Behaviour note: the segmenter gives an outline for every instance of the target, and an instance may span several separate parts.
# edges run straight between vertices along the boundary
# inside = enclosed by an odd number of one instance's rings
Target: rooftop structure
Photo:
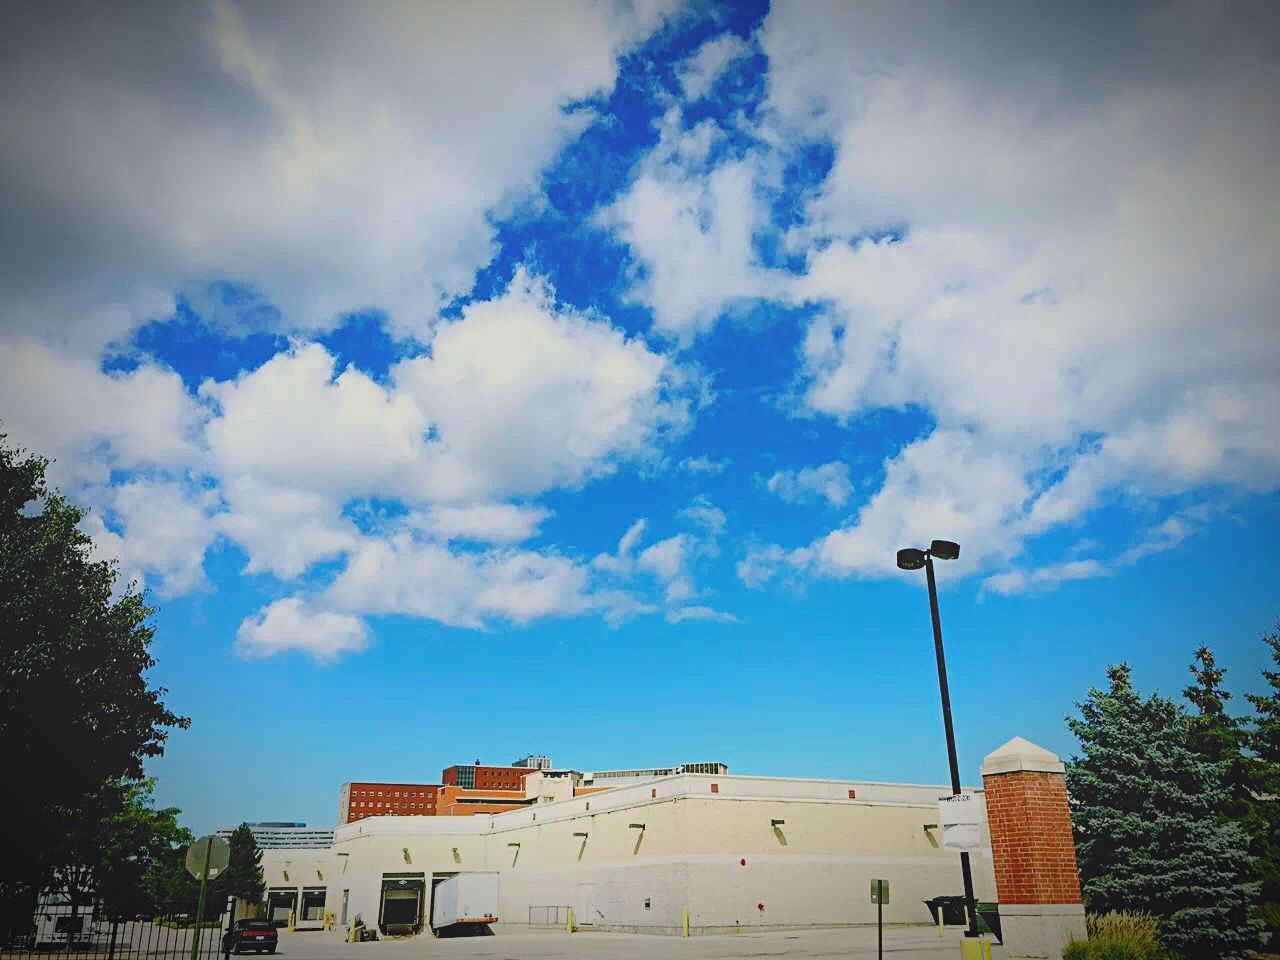
[[[536,769],[541,770],[549,770],[553,768],[553,764],[550,756],[540,755],[530,755],[513,761],[511,767]]]
[[[597,790],[629,785],[659,778],[689,773],[723,775],[728,773],[728,766],[719,762],[693,762],[671,767],[606,770],[582,773],[580,788],[587,790]]]

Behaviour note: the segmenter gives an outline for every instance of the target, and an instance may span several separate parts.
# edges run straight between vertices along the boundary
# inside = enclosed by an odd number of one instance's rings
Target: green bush
[[[1063,950],[1063,960],[1165,960],[1171,955],[1159,940],[1159,919],[1144,914],[1121,911],[1087,917],[1088,941],[1071,940]]]

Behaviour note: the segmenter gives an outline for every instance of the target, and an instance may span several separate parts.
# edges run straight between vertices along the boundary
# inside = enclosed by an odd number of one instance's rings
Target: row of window
[[[362,790],[352,790],[352,796],[374,796],[383,797],[385,791],[379,790]],[[429,794],[434,796],[435,791],[414,791],[404,790],[403,796],[407,798],[412,797],[424,797]],[[398,790],[394,791],[386,790],[385,795],[389,797],[393,796],[397,798],[401,797],[403,792]]]
[[[430,801],[423,803],[412,801],[408,802],[402,801],[379,801],[375,800],[365,801],[355,801],[351,806],[358,807],[394,808],[398,809],[402,807],[411,808],[434,808],[434,801]]]

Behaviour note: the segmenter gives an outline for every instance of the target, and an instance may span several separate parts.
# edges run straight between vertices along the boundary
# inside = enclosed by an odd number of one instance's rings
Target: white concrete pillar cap
[[[1065,767],[1057,755],[1021,737],[1015,737],[985,757],[981,770],[982,776],[994,775],[1026,771],[1065,774]]]

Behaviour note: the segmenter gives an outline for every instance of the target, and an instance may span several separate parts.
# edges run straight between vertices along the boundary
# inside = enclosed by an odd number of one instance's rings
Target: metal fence
[[[569,906],[529,906],[528,911],[528,922],[529,926],[563,927],[567,925]]]
[[[109,917],[93,902],[72,903],[68,898],[56,896],[43,897],[31,908],[0,917],[0,960],[35,957],[106,960],[130,960],[134,958],[171,958],[175,960],[192,960],[194,940],[196,960],[209,960],[221,956],[223,934],[228,924],[226,914],[217,921],[206,920],[197,937],[189,917]]]

